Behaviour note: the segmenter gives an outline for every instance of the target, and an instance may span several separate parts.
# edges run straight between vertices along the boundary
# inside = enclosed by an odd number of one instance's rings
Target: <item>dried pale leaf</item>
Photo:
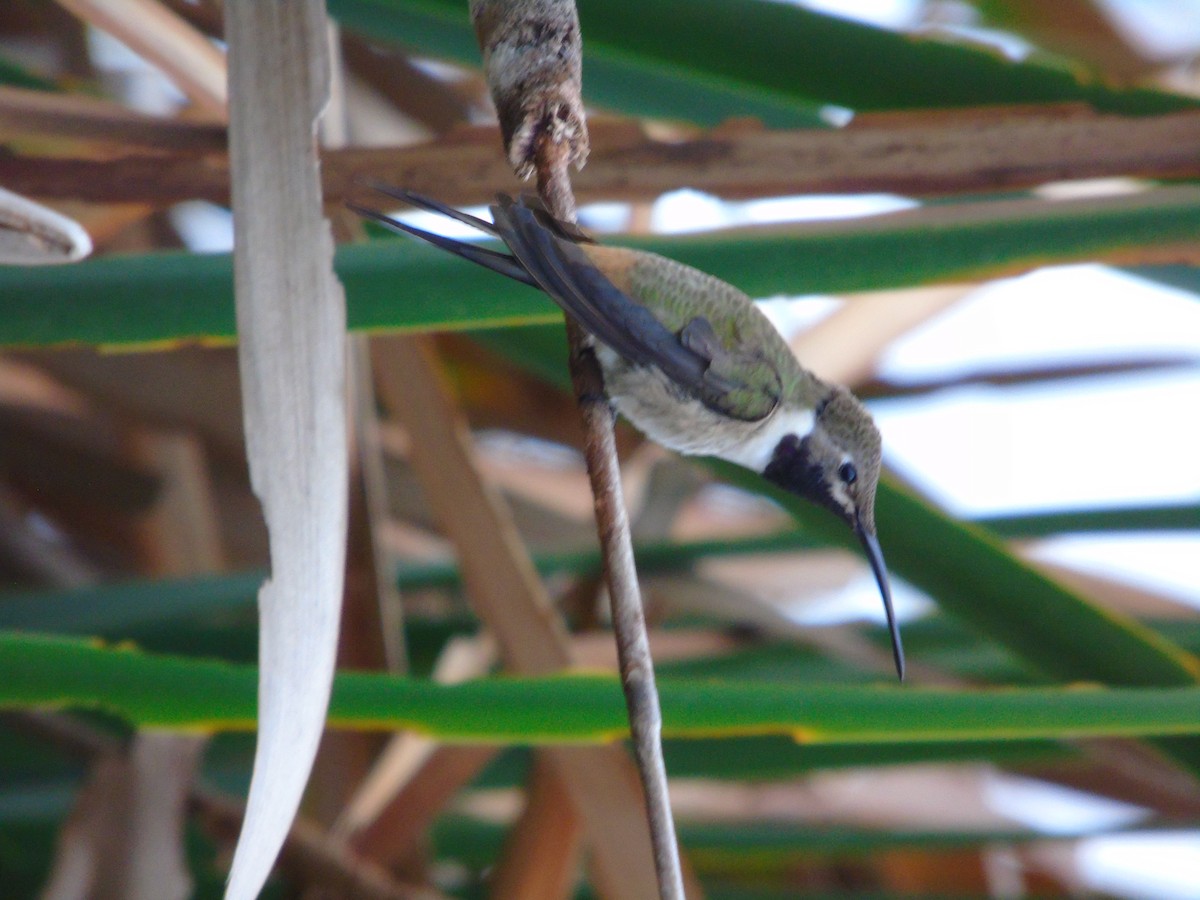
[[[231,82],[230,138],[235,220],[235,276],[244,410],[251,481],[262,503],[270,535],[272,576],[260,592],[259,737],[245,822],[235,854],[226,897],[254,898],[264,883],[295,816],[323,728],[335,660],[344,569],[347,498],[345,311],[343,291],[332,272],[333,240],[322,214],[314,125],[329,95],[329,70],[324,3],[310,0],[291,4],[236,3],[225,6]]]
[[[92,249],[92,242],[86,231],[75,221],[51,209],[0,187],[0,265],[48,265],[74,262],[89,255]]]
[[[191,895],[193,885],[184,851],[184,831],[187,799],[204,738],[149,732],[137,735],[127,753],[102,757],[96,764],[60,837],[50,881],[42,894],[43,900],[70,900],[88,898],[140,900],[180,900]]]
[[[825,772],[792,784],[720,784],[710,781],[680,780],[672,784],[672,794],[681,818],[731,823],[765,819],[781,823],[796,822],[937,830],[990,831],[1010,826],[1012,822],[991,809],[985,798],[988,783],[996,776],[989,766],[959,766],[949,770],[944,766],[915,765]]]
[[[226,76],[224,55],[210,40],[181,17],[156,0],[59,0],[60,4],[84,21],[112,35],[164,72],[197,107],[215,118],[224,119],[226,111]]]
[[[499,748],[485,745],[443,745],[438,748],[395,798],[386,807],[375,821],[355,835],[353,845],[358,856],[370,858],[390,867],[402,866],[422,850],[424,840],[429,828],[454,796],[464,789],[499,752]]]
[[[130,841],[121,892],[113,895],[133,900],[167,900],[191,896],[192,885],[184,844],[188,794],[205,739],[199,736],[149,732],[139,735],[134,741],[129,760],[133,775],[131,791],[129,781],[121,787],[129,796]]]
[[[101,827],[105,817],[109,815],[124,773],[122,760],[116,755],[96,761],[87,782],[76,797],[74,805],[59,834],[49,879],[41,894],[41,900],[71,900],[88,897],[93,890],[103,854],[100,837],[118,833],[111,820]]]
[[[312,894],[324,897],[353,898],[357,900],[449,900],[437,890],[397,882],[380,866],[354,853],[343,844],[332,839],[322,827],[299,816],[292,826],[280,857],[280,867],[301,883],[313,886]],[[194,790],[192,799],[202,823],[218,836],[235,828],[242,817],[243,807],[239,800],[210,789]]]

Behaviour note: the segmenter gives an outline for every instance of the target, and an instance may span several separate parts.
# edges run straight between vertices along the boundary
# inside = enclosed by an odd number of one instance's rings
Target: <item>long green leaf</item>
[[[664,754],[671,777],[734,780],[746,782],[776,780],[796,777],[814,772],[850,768],[915,764],[943,764],[987,761],[997,765],[1016,766],[1033,762],[1061,761],[1078,755],[1070,746],[1051,740],[987,740],[956,742],[909,742],[801,744],[786,735],[764,735],[752,737],[724,737],[709,739],[669,739],[664,742]]]
[[[666,736],[687,737],[777,733],[791,735],[803,743],[875,743],[1194,734],[1200,732],[1200,688],[1110,689],[1089,688],[987,691],[952,691],[870,687],[806,686],[663,679],[660,684]],[[142,726],[211,730],[251,728],[254,722],[256,669],[250,666],[149,654],[71,640],[0,632],[0,706],[8,708],[79,707],[102,709]],[[568,675],[543,678],[494,678],[451,686],[383,675],[343,674],[338,679],[329,717],[333,726],[366,729],[410,728],[447,741],[522,743],[604,742],[626,736],[627,724],[617,677]]]
[[[1192,501],[1143,507],[1118,507],[1103,509],[1004,515],[977,520],[976,524],[1000,536],[1025,539],[1071,533],[1076,534],[1082,533],[1195,530],[1200,528],[1200,505]]]
[[[769,108],[820,101],[857,109],[1076,101],[1117,112],[1148,112],[1182,108],[1192,101],[1150,90],[1117,90],[1080,67],[1043,59],[1014,63],[994,51],[948,43],[944,38],[892,32],[809,11],[795,5],[744,0],[578,0],[585,45],[585,87],[589,101],[643,114],[664,115],[659,98],[670,97],[664,114],[710,123],[709,108],[720,107],[720,115],[729,115],[726,103],[739,92],[759,95]],[[330,11],[348,26],[381,39],[404,42],[425,52],[478,64],[478,58],[464,10],[458,0],[330,0]],[[736,115],[764,115],[748,103]]]
[[[981,202],[783,231],[738,231],[684,238],[633,240],[621,242],[667,255],[726,279],[752,295],[854,291],[981,276],[1054,262],[1083,259],[1191,240],[1200,232],[1200,190],[1175,188],[1115,199],[1066,202]],[[232,273],[227,255],[163,254],[99,258],[71,266],[36,269],[0,269],[0,347],[80,343],[103,346],[160,344],[185,339],[233,339]],[[339,248],[336,264],[348,296],[350,327],[360,330],[424,331],[500,327],[558,321],[558,310],[537,292],[412,241],[383,240]]]
[[[126,583],[84,589],[9,595],[0,605],[0,629],[100,637],[110,640],[133,640],[156,651],[208,655],[236,661],[254,660],[257,634],[254,598],[261,574],[251,573],[239,575]],[[673,676],[785,681],[855,683],[874,676],[789,643],[755,643],[730,654],[661,663],[660,670]],[[951,618],[934,616],[905,625],[905,642],[911,655],[928,665],[979,683],[1030,684],[1030,673],[997,643],[981,640],[977,632]],[[427,672],[447,640],[457,634],[471,634],[479,627],[473,619],[454,620],[410,620],[407,630],[410,650],[418,672]],[[1200,652],[1200,625],[1175,620],[1149,622],[1155,631],[1192,653]],[[864,625],[863,634],[883,646],[887,640],[882,628]]]
[[[38,590],[0,593],[0,629],[51,631],[56,633],[118,635],[183,619],[209,619],[241,611],[250,606],[266,572],[256,570],[238,573],[121,582],[61,590]],[[1200,507],[1192,503],[1109,509],[1050,512],[983,518],[973,523],[1001,537],[1026,539],[1061,534],[1146,531],[1194,530],[1200,526]],[[801,552],[825,545],[808,530],[797,528],[767,535],[716,540],[639,542],[635,549],[641,573],[650,574],[687,570],[701,559],[729,556]],[[459,567],[455,561],[425,562],[400,561],[395,582],[401,590],[457,587],[460,583]],[[539,574],[593,575],[601,571],[599,549],[589,547],[571,551],[533,553],[532,559]],[[562,345],[561,328],[552,331],[554,340]]]
[[[819,105],[810,100],[710,74],[683,71],[665,61],[625,51],[618,47],[593,45],[589,34],[585,46],[586,96],[590,104],[644,116],[713,125],[730,118],[753,116],[773,127],[814,127],[823,125]],[[475,66],[480,64],[479,48],[462,4],[380,2],[376,0],[330,0],[329,9],[342,25],[377,40],[394,43],[418,52],[447,58]]]
[[[51,631],[62,634],[93,635],[124,635],[130,631],[180,620],[218,621],[229,613],[253,609],[258,589],[267,575],[265,571],[254,570],[235,574],[133,581],[66,589],[0,594],[0,630]]]
[[[976,520],[976,524],[1002,537],[1025,539],[1063,534],[1118,532],[1194,530],[1200,526],[1200,506],[1193,504],[1168,505],[997,516]],[[762,536],[681,542],[641,542],[635,548],[639,569],[644,574],[684,569],[703,558],[737,555],[796,552],[811,549],[817,545],[811,533],[800,528]],[[456,586],[459,582],[459,570],[455,561],[439,562],[401,562],[396,583],[402,589]],[[576,574],[594,574],[600,571],[600,550],[590,547],[583,550],[532,554],[535,567],[543,575],[565,572]],[[556,330],[555,337],[565,348],[565,339]],[[5,620],[5,612],[0,608],[0,628]]]
[[[1129,267],[1127,270],[1129,274],[1171,287],[1177,288],[1188,292],[1195,296],[1200,295],[1200,272],[1195,267],[1180,265],[1164,265],[1152,266],[1143,266]]]

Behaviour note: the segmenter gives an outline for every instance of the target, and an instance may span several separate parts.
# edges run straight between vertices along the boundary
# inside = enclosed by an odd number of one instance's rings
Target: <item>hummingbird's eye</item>
[[[840,479],[847,485],[852,485],[857,479],[857,471],[855,466],[850,462],[845,462],[839,467],[838,472]]]

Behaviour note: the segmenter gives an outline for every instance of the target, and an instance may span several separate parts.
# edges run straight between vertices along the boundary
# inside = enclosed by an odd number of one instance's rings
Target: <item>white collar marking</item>
[[[761,473],[771,461],[775,448],[785,435],[794,433],[802,439],[810,435],[815,423],[814,410],[802,408],[778,411],[767,423],[743,442],[731,448],[724,456],[732,462]]]

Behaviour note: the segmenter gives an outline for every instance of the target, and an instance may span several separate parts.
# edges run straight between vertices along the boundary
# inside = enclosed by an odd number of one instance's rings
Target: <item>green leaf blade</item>
[[[781,734],[812,744],[914,743],[1108,736],[1191,735],[1200,732],[1200,687],[1139,689],[1063,688],[986,691],[776,684],[663,678],[659,684],[664,714],[664,735],[680,738]],[[0,709],[93,707],[118,715],[137,725],[208,731],[253,728],[257,673],[255,667],[114,648],[73,640],[2,631],[0,635]],[[339,675],[329,713],[332,726],[370,730],[411,728],[445,741],[529,744],[608,741],[625,737],[628,729],[617,677],[566,675],[537,678],[491,678],[453,685],[381,675],[355,673]]]
[[[754,296],[867,290],[1016,272],[1045,263],[1080,260],[1187,242],[1200,232],[1200,190],[1183,187],[1100,201],[975,203],[781,231],[757,231],[620,241],[625,245],[660,253],[719,276]],[[68,266],[39,269],[0,269],[0,347],[48,346],[79,343],[112,347],[163,347],[180,340],[229,341],[234,335],[230,257],[171,252],[95,259]],[[506,327],[561,321],[557,307],[534,290],[410,241],[381,240],[339,248],[335,267],[347,290],[349,327],[356,330],[418,332]]]
[[[812,121],[819,103],[837,104],[859,110],[1011,104],[1082,102],[1104,111],[1144,114],[1189,108],[1195,101],[1159,91],[1115,88],[1084,67],[1041,57],[1015,62],[996,50],[952,43],[940,36],[897,33],[785,4],[748,0],[581,0],[578,5],[585,42],[584,79],[589,101],[636,114],[688,119],[706,125],[731,116],[755,115],[774,126]],[[346,26],[378,39],[407,44],[470,64],[478,64],[479,55],[460,5],[452,0],[331,0],[330,12]]]

